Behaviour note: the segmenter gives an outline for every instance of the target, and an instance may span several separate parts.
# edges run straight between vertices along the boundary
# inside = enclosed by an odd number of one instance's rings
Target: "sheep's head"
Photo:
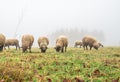
[[[99,48],[100,46],[103,47],[103,45],[99,42],[98,41]]]
[[[56,46],[55,48],[58,53],[61,49],[61,46]]]
[[[27,51],[27,46],[23,46],[22,49],[23,52]]]
[[[93,46],[97,51],[99,47],[98,43],[94,43]]]
[[[47,44],[43,44],[41,45],[40,46],[41,52],[44,53],[46,52],[47,48]]]
[[[28,46],[29,46],[27,42],[26,42],[22,44],[22,50],[23,52],[27,51]]]

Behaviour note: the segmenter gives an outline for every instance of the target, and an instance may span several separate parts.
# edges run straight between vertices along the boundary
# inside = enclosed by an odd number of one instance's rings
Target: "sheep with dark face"
[[[94,47],[97,51],[99,47],[98,41],[93,37],[91,36],[86,36],[82,39],[84,51],[85,49],[88,50],[87,46],[91,47],[90,48],[91,51],[92,47]]]
[[[34,39],[33,35],[27,34],[25,35],[23,35],[22,38],[22,50],[23,52],[27,51],[28,48],[30,53],[31,52],[31,48],[33,44],[34,40]]]
[[[98,42],[99,47],[104,47],[102,43]]]
[[[3,48],[5,43],[5,39],[6,39],[4,35],[2,34],[0,34],[0,51],[3,51]]]
[[[49,41],[47,37],[43,36],[44,37],[39,37],[38,40],[38,44],[40,48],[42,53],[45,53],[47,49],[47,47],[49,43]]]
[[[65,49],[65,53],[68,45],[68,41],[67,37],[62,35],[63,36],[59,36],[56,40],[56,47],[55,48],[58,53],[61,49],[61,52],[64,52]]]
[[[6,47],[7,46],[9,50],[9,46],[16,46],[16,51],[18,47],[20,50],[19,41],[17,39],[13,38],[14,39],[6,39],[4,47]]]
[[[76,40],[75,43],[74,47],[76,47],[80,46],[80,49],[82,45],[82,41],[78,40]]]

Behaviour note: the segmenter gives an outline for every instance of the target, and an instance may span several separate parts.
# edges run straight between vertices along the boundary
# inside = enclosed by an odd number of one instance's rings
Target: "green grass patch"
[[[45,82],[49,81],[56,82],[64,82],[62,81],[69,82],[73,82],[82,81],[84,80],[86,82],[111,82],[114,80],[118,80],[120,77],[120,47],[109,47],[105,48],[101,48],[98,50],[85,50],[84,52],[83,48],[68,48],[66,53],[59,53],[54,50],[53,48],[49,48],[46,53],[40,53],[40,50],[37,48],[33,48],[31,53],[25,52],[27,53],[21,53],[23,52],[18,50],[16,51],[15,49],[5,50],[2,52],[0,52],[0,81],[11,82],[15,81],[20,82],[30,82],[28,81],[35,82]]]

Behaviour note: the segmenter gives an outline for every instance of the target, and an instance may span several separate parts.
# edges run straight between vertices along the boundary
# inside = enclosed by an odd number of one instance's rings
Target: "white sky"
[[[20,19],[22,14],[23,14],[23,19],[20,24],[20,25],[17,30],[17,34],[20,36],[24,34],[25,34],[29,33],[34,35],[36,39],[40,36],[42,35],[46,35],[51,33],[58,29],[63,28],[72,28],[79,27],[80,29],[95,30],[93,29],[101,30],[104,32],[105,36],[105,41],[104,43],[105,45],[120,46],[120,0],[0,0],[0,33],[2,33],[6,35],[6,37],[13,37],[15,34],[17,24]]]

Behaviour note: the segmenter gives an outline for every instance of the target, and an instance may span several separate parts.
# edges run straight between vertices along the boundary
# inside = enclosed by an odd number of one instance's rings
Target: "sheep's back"
[[[59,36],[56,41],[56,45],[67,46],[68,46],[68,40],[66,36]]]
[[[38,44],[44,43],[48,45],[49,43],[49,41],[47,37],[39,37],[38,40]]]
[[[76,39],[75,44],[78,45],[82,44],[82,41],[77,40]]]
[[[85,36],[82,40],[83,44],[91,44],[92,45],[96,42],[98,41],[93,37],[91,36]]]
[[[8,39],[5,41],[5,45],[18,45],[19,43],[20,42],[16,39]]]
[[[29,43],[27,44],[32,45],[34,41],[34,37],[31,35],[23,35],[22,38],[22,43]]]

